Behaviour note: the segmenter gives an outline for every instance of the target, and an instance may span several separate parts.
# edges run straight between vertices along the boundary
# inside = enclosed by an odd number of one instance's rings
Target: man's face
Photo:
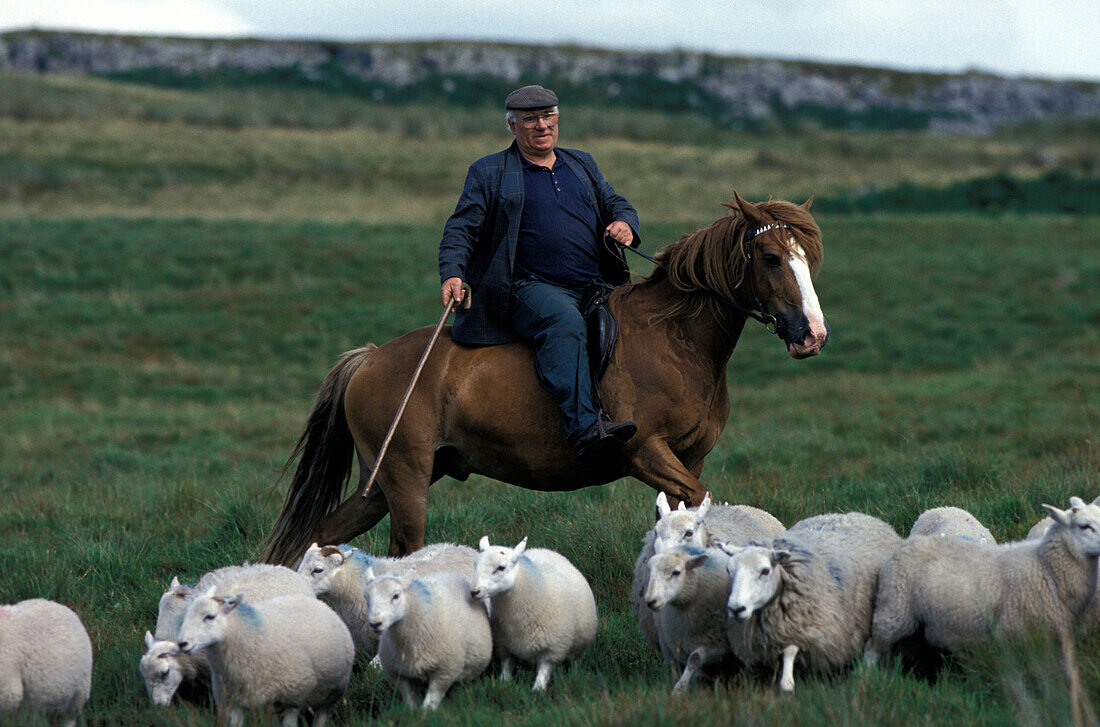
[[[515,120],[510,126],[521,152],[530,156],[542,156],[554,148],[558,137],[558,116],[553,114],[553,107],[531,110],[515,110]]]

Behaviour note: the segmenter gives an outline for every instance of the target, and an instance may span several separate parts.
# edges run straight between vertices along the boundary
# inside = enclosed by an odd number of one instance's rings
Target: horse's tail
[[[355,448],[353,438],[344,413],[344,397],[351,377],[366,358],[377,346],[370,344],[345,353],[326,376],[301,436],[283,469],[284,477],[296,457],[300,457],[297,468],[288,489],[283,508],[266,543],[261,558],[263,562],[293,565],[310,544],[309,540],[319,522],[338,505],[350,476]]]

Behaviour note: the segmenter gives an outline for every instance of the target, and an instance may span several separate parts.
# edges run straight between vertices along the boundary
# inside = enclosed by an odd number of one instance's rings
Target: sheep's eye
[[[169,670],[165,670],[161,672],[160,672],[158,676],[158,677],[162,681],[167,679],[169,675]]]
[[[213,621],[215,619],[215,615],[213,614],[208,614],[204,616],[204,621],[209,622]]]
[[[692,537],[693,535],[693,531],[691,530],[686,530],[684,533],[684,538],[687,539]]]
[[[311,570],[311,575],[316,575],[324,572],[324,568],[322,567],[316,567]]]
[[[505,571],[505,567],[504,565],[500,565],[495,568],[494,573],[501,573]]]
[[[672,571],[671,576],[674,577],[678,577],[682,574],[681,570],[677,569],[677,570]]]
[[[391,600],[391,601],[396,602],[399,598],[400,594],[395,593],[392,597]]]
[[[1079,528],[1085,531],[1091,532],[1095,532],[1095,528],[1091,525],[1086,523],[1087,524],[1083,524],[1079,525]]]

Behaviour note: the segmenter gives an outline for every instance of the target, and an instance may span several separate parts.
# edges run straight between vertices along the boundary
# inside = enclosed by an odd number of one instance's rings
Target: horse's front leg
[[[627,468],[630,475],[644,482],[660,492],[664,492],[670,500],[670,504],[674,509],[681,501],[692,507],[700,504],[708,491],[698,478],[702,468],[702,459],[690,469],[673,453],[666,440],[658,437],[650,437],[631,457]]]

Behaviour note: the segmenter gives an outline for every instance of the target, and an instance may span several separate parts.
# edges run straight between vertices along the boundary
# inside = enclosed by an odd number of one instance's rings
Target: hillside
[[[0,33],[0,71],[76,73],[190,88],[264,83],[313,88],[393,103],[424,102],[466,106],[493,104],[511,88],[528,81],[550,85],[572,103],[703,114],[727,128],[757,130],[819,128],[928,130],[975,134],[1025,122],[1058,119],[1100,119],[1100,83],[1005,78],[982,73],[950,74],[908,73],[885,69],[722,56],[688,51],[656,52],[611,51],[580,47],[519,45],[449,41],[344,43],[312,41],[228,40],[100,35],[41,31]]]

